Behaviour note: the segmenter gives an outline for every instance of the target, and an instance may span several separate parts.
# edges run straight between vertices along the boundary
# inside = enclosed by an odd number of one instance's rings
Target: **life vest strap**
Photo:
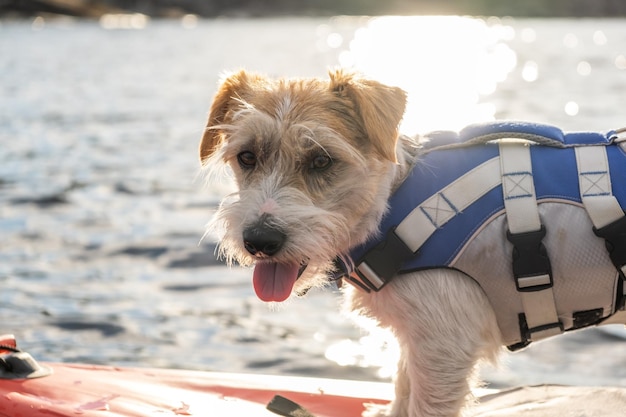
[[[525,143],[501,141],[499,145],[503,195],[508,229],[507,238],[513,244],[512,267],[517,289],[520,295],[524,312],[527,330],[520,328],[520,333],[522,340],[529,336],[532,342],[563,332],[563,327],[559,320],[553,290],[553,282],[551,265],[548,253],[542,241],[546,234],[546,230],[540,219],[534,184],[530,147]]]
[[[396,275],[405,261],[416,255],[398,236],[393,228],[387,233],[387,237],[383,240],[367,254],[367,256],[352,273],[346,276],[347,280],[367,292],[380,290]]]
[[[588,146],[575,148],[576,159],[579,179],[579,186],[581,199],[595,227],[599,229],[618,220],[624,216],[624,212],[616,198],[612,193],[612,187],[607,154],[605,146]]]
[[[442,189],[410,212],[398,225],[387,233],[387,239],[382,239],[380,243],[365,254],[353,271],[346,271],[347,281],[366,291],[379,291],[393,278],[400,269],[403,263],[413,258],[419,249],[424,243],[435,231],[494,188],[501,184],[500,167],[499,159],[495,157],[485,162]]]
[[[599,229],[594,226],[593,230],[596,235],[605,239],[607,249],[612,262],[623,274],[626,273],[626,216],[622,216],[621,218]]]
[[[606,146],[589,146],[575,149],[579,181],[580,196],[584,206],[594,226],[593,230],[596,235],[605,239],[605,243],[612,262],[619,272],[621,280],[625,281],[626,271],[626,217],[617,199],[613,194]],[[623,308],[626,286],[621,284],[621,294],[617,294],[616,308]],[[624,128],[617,133],[617,140],[621,140],[619,134],[624,134]]]

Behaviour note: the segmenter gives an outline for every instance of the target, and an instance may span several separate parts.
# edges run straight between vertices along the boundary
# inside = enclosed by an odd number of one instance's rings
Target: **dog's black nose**
[[[244,248],[252,255],[257,257],[268,256],[272,256],[280,250],[284,244],[286,239],[286,235],[277,229],[261,226],[244,229],[243,236]]]

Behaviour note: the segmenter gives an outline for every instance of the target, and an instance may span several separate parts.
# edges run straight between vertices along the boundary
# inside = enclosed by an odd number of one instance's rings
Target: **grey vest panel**
[[[558,316],[565,330],[571,330],[590,325],[614,313],[619,275],[612,263],[607,252],[604,239],[597,237],[592,231],[593,226],[585,209],[576,203],[554,202],[540,202],[539,211],[542,221],[546,226],[547,234],[543,241],[552,260],[553,288]],[[481,285],[494,309],[504,342],[508,346],[515,346],[528,339],[521,334],[520,325],[524,312],[520,295],[517,290],[511,268],[512,244],[505,239],[507,228],[505,214],[501,212],[497,214],[472,236],[470,242],[454,260],[451,265],[469,275]]]

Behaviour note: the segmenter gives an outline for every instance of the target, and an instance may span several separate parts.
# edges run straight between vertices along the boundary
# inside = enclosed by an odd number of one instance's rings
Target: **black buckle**
[[[520,233],[514,234],[507,230],[507,238],[513,245],[512,259],[513,273],[516,280],[517,290],[521,292],[529,292],[540,291],[552,287],[553,283],[551,265],[547,251],[542,241],[546,234],[545,226],[541,225],[540,229],[536,231]],[[548,282],[544,282],[536,285],[520,285],[520,279],[544,276],[548,276]]]
[[[338,287],[341,287],[344,279],[349,283],[355,286],[364,291],[369,293],[374,286],[370,283],[361,280],[361,279],[353,269],[352,267],[347,265],[341,257],[337,257],[334,261],[335,270],[329,278],[330,282],[336,282]]]
[[[617,268],[619,271],[626,263],[626,216],[625,216],[599,229],[594,227],[593,231],[597,236],[605,239],[605,245],[609,253],[610,258],[612,262]]]
[[[365,278],[363,278],[356,270],[349,275],[346,276],[347,282],[368,293],[380,290],[368,280]]]

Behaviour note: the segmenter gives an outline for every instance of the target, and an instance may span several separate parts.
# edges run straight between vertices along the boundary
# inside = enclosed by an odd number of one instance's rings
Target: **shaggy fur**
[[[255,266],[254,283],[258,296],[265,301],[281,301],[293,292],[300,293],[313,286],[325,285],[335,257],[341,256],[347,261],[349,249],[376,234],[390,195],[419,157],[419,143],[398,134],[397,128],[405,110],[406,95],[402,90],[338,70],[330,73],[330,79],[270,79],[243,71],[230,75],[222,82],[212,104],[206,129],[200,145],[200,157],[204,167],[211,171],[227,164],[232,169],[239,191],[224,199],[210,226],[220,234],[220,252],[228,261]],[[475,366],[481,359],[494,360],[501,346],[500,335],[493,310],[481,288],[465,275],[449,270],[434,270],[410,274],[394,280],[379,293],[367,293],[345,288],[348,307],[391,329],[399,341],[401,354],[396,381],[396,398],[387,408],[369,408],[365,414],[401,417],[460,416],[471,401],[471,386],[474,382]]]

